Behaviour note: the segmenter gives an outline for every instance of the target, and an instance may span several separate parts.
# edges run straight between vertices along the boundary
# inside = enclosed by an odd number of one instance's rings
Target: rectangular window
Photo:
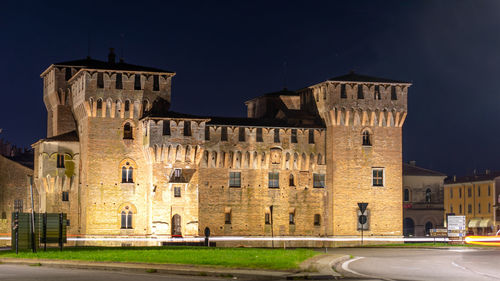
[[[69,192],[65,191],[63,191],[62,194],[62,201],[69,201]]]
[[[314,226],[320,226],[321,224],[321,218],[320,214],[315,214],[314,217]]]
[[[491,196],[491,187],[492,186],[488,185],[488,196]]]
[[[57,168],[65,168],[64,157],[64,155],[62,154],[57,154]]]
[[[221,141],[227,141],[228,139],[227,127],[221,127]]]
[[[265,224],[268,225],[270,224],[270,213],[265,213]]]
[[[232,187],[241,187],[241,172],[230,172],[229,175],[229,186]]]
[[[481,186],[479,185],[478,184],[477,189],[478,197],[482,196],[481,195]]]
[[[174,197],[181,197],[181,187],[176,186],[175,188],[174,186]]]
[[[184,136],[191,136],[191,122],[189,121],[184,121]]]
[[[226,212],[225,215],[225,224],[231,224],[231,212]]]
[[[135,74],[134,86],[134,90],[141,90],[141,78],[139,74]]]
[[[269,180],[268,184],[269,188],[279,188],[279,172],[269,172],[268,176]]]
[[[238,128],[239,137],[239,141],[241,142],[245,142],[246,138],[245,133],[245,128],[243,127],[239,127],[241,128]]]
[[[289,224],[291,225],[295,225],[295,214],[294,212],[290,212],[289,215]]]
[[[263,128],[257,128],[256,135],[256,142],[263,142],[262,129]]]
[[[459,198],[462,198],[462,190],[463,189],[459,188]]]
[[[297,143],[297,129],[292,129],[291,132],[291,143]]]
[[[22,213],[23,211],[23,200],[21,199],[17,199],[15,200],[14,201],[14,211],[17,212],[18,212]]]
[[[102,71],[101,73],[100,71],[97,75],[97,88],[104,88],[104,79]]]
[[[384,169],[382,168],[373,168],[372,171],[372,177],[373,186],[377,186],[381,187],[384,186]]]
[[[174,173],[173,175],[175,179],[180,179],[182,174],[182,169],[176,168],[175,170],[174,168]]]
[[[325,186],[325,174],[313,174],[313,187],[316,188],[324,188]]]
[[[472,213],[472,205],[470,204],[468,204],[468,213]]]
[[[279,129],[274,129],[274,141],[275,143],[279,143],[280,141]]]
[[[169,135],[171,134],[170,121],[171,120],[164,120],[162,126],[162,134],[165,135]]]
[[[453,206],[454,205],[450,204],[450,213],[453,213]]]
[[[205,140],[210,140],[210,127],[206,125],[205,128]]]
[[[471,197],[472,195],[472,191],[470,187],[468,189],[468,197]]]
[[[159,91],[159,76],[157,75],[153,75],[153,91]]]
[[[310,128],[309,133],[309,144],[314,144],[314,130],[311,130]]]
[[[116,76],[115,88],[118,89],[123,89],[122,80],[122,75],[121,73],[117,73]]]
[[[481,205],[482,204],[478,203],[478,212],[480,215],[481,211]]]
[[[341,84],[341,94],[340,92],[341,98],[347,98],[347,96],[345,84]]]
[[[450,187],[450,198],[453,198],[453,187]]]

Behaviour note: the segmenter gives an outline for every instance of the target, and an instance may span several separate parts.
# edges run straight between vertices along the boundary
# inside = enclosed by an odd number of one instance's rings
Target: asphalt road
[[[440,249],[420,249],[400,248],[396,249],[382,248],[347,248],[343,249],[332,249],[328,252],[349,254],[355,256],[351,260],[344,262],[335,269],[347,277],[357,277],[364,280],[450,280],[454,281],[465,280],[500,280],[500,248],[462,248]]]
[[[154,273],[138,273],[114,271],[72,269],[41,266],[35,267],[34,266],[20,265],[0,264],[0,280],[5,281],[9,281],[13,280],[18,281],[30,280],[45,281],[89,281],[87,280],[96,281],[135,281],[139,280],[144,281],[154,281],[158,280],[167,281],[199,281],[206,280],[213,281],[226,280],[231,280],[231,278],[219,278],[204,276],[191,276],[169,275]]]

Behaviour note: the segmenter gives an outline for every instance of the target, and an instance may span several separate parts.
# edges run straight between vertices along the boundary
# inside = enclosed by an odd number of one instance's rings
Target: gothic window
[[[205,126],[205,140],[210,140],[210,128],[209,126]]]
[[[64,154],[57,154],[57,168],[65,168],[64,158]]]
[[[358,84],[358,88],[357,97],[359,99],[364,99],[363,87],[364,86],[360,84],[359,86]]]
[[[62,201],[69,201],[69,192],[65,191],[63,191],[62,194]]]
[[[321,215],[319,214],[314,214],[314,226],[320,226],[321,224]]]
[[[116,75],[115,88],[118,89],[123,89],[122,80],[122,75],[121,73],[117,73]]]
[[[384,169],[382,168],[373,168],[372,171],[372,180],[373,186],[377,186],[380,187],[384,186]]]
[[[126,162],[124,166],[122,166],[122,183],[133,183],[134,181],[133,168],[130,164],[129,162]]]
[[[295,186],[294,175],[292,174],[290,174],[289,179],[289,186]]]
[[[184,121],[184,129],[183,127],[184,136],[191,136],[191,122],[189,121]]]
[[[325,186],[325,174],[315,174],[317,173],[313,174],[313,187],[316,188],[324,188]]]
[[[370,132],[368,130],[364,130],[366,131],[363,131],[362,136],[362,145],[365,146],[370,146],[372,145],[371,136]]]
[[[345,99],[346,97],[347,99],[346,86],[345,84],[341,84],[341,94],[340,92],[341,98]]]
[[[134,90],[141,90],[141,78],[139,74],[135,74],[134,86]]]
[[[408,188],[405,188],[404,191],[404,196],[403,200],[406,202],[408,202],[410,199],[410,192]]]
[[[274,129],[274,141],[275,143],[279,143],[280,141],[279,129],[275,128],[277,129]]]
[[[297,129],[292,129],[291,132],[291,143],[297,143]]]
[[[169,135],[171,134],[170,127],[170,120],[164,120],[162,126],[162,134],[165,135]]]
[[[174,188],[174,197],[181,197],[181,187],[177,186],[175,187]]]
[[[229,186],[232,187],[241,187],[241,172],[230,172],[229,175]]]
[[[228,139],[227,127],[221,127],[221,141],[227,141]]]
[[[397,100],[396,86],[392,86],[391,89],[391,100]]]
[[[263,137],[262,128],[257,128],[256,135],[256,142],[263,142]]]
[[[132,229],[133,227],[133,213],[127,205],[121,212],[121,229]]]
[[[238,138],[240,142],[245,142],[246,138],[245,133],[245,128],[243,127],[239,127],[238,130]]]
[[[14,200],[14,211],[17,212],[22,213],[23,211],[23,200],[21,199],[18,199]]]
[[[157,75],[153,75],[153,91],[159,91],[159,76]]]
[[[104,76],[103,78],[104,74],[102,72],[98,72],[100,73],[97,73],[97,88],[104,88]]]
[[[289,225],[295,225],[295,212],[289,212]]]
[[[309,132],[309,136],[308,140],[309,144],[314,144],[314,130],[310,129],[308,130]]]
[[[268,187],[271,188],[279,188],[279,172],[269,172],[268,177]]]
[[[125,123],[123,131],[123,139],[133,139],[133,130],[130,124],[131,123],[127,123],[129,122]]]

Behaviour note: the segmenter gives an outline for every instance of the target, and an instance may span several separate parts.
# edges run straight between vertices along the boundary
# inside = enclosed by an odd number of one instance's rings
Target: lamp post
[[[35,236],[34,232],[35,228],[35,220],[34,203],[33,184],[33,177],[32,175],[28,175],[28,180],[30,185],[31,205],[31,230],[30,237],[31,235],[32,252],[36,254]]]

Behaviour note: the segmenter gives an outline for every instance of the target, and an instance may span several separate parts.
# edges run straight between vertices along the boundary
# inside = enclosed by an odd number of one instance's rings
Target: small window
[[[269,188],[279,188],[279,172],[269,172],[268,177],[269,182],[268,183]]]
[[[488,203],[488,213],[491,213],[491,203]]]
[[[63,191],[62,194],[62,201],[69,201],[69,192],[65,191]]]
[[[176,168],[175,170],[174,168],[173,176],[175,180],[180,180],[182,175],[182,169],[178,168]]]
[[[243,127],[239,127],[238,129],[238,133],[239,137],[238,138],[240,142],[245,142],[246,138],[245,133],[245,128]]]
[[[381,100],[380,86],[378,85],[375,86],[374,95],[374,99],[377,100]]]
[[[290,212],[289,215],[289,225],[295,225],[295,214],[294,212]]]
[[[492,186],[488,185],[488,196],[491,196],[491,187]]]
[[[325,186],[325,174],[313,174],[313,187],[316,188],[324,188]]]
[[[460,203],[459,208],[459,214],[463,213],[462,212],[462,206]]]
[[[427,188],[426,191],[426,202],[429,203],[431,202],[431,196],[432,192],[430,188]]]
[[[225,224],[231,224],[231,212],[229,211],[230,212],[225,212]]]
[[[124,132],[123,139],[133,139],[133,131],[131,126],[129,122],[125,123],[124,127],[124,131],[122,132]]]
[[[103,75],[104,76],[102,72],[99,72],[97,75],[97,88],[104,88],[104,79]]]
[[[183,127],[184,136],[189,136],[193,135],[191,133],[191,122],[189,121],[184,121],[184,129]]]
[[[450,198],[453,198],[453,187],[450,187]]]
[[[314,217],[314,226],[320,226],[321,224],[321,215],[319,214],[315,214]]]
[[[227,141],[228,139],[227,127],[221,127],[221,141]]]
[[[157,75],[153,75],[153,91],[159,91],[159,76]]]
[[[341,94],[340,92],[341,98],[345,99],[346,98],[347,98],[346,88],[345,84],[341,84]]]
[[[289,186],[295,186],[294,177],[294,175],[292,174],[290,174],[289,179]]]
[[[477,187],[477,192],[479,198],[481,195],[481,187],[479,184]]]
[[[232,187],[241,187],[241,172],[230,172],[229,175],[229,186]]]
[[[453,206],[454,205],[450,204],[450,213],[453,213]]]
[[[132,229],[132,220],[133,214],[131,210],[130,211],[128,206],[124,208],[121,213],[121,229]]]
[[[165,135],[169,135],[171,134],[170,121],[171,120],[164,120],[162,126],[162,134]]]
[[[481,205],[482,204],[478,203],[478,212],[480,215],[481,211]]]
[[[65,168],[64,155],[65,154],[57,154],[57,168]]]
[[[209,126],[205,126],[205,140],[210,140],[210,128]]]
[[[405,188],[404,191],[404,201],[407,202],[410,200],[410,193],[409,189]]]
[[[122,75],[121,73],[117,73],[116,75],[115,88],[118,89],[123,89],[122,80]]]
[[[459,198],[462,198],[462,190],[463,189],[459,188]]]
[[[274,129],[274,141],[275,143],[279,143],[280,141],[279,129]]]
[[[23,200],[21,199],[17,199],[15,200],[14,201],[14,211],[17,212],[18,212],[22,213],[23,211]]]
[[[391,89],[391,100],[397,100],[397,97],[396,86],[392,86]]]
[[[472,191],[470,187],[469,186],[468,190],[467,194],[468,192],[468,197],[472,197]]]
[[[263,142],[263,137],[262,128],[257,128],[256,135],[256,142]]]
[[[472,205],[470,204],[468,204],[468,213],[472,213]]]
[[[359,86],[358,84],[358,88],[357,97],[359,99],[364,99],[363,87],[364,86],[360,84]]]
[[[309,132],[309,139],[308,137],[309,144],[314,144],[315,140],[314,139],[314,130],[310,129]]]
[[[292,129],[291,132],[291,143],[297,143],[297,129]]]
[[[72,75],[72,73],[71,68],[65,68],[65,80],[67,81],[71,79]]]
[[[267,213],[266,211],[265,216],[265,224],[268,225],[270,224],[270,213]]]
[[[130,109],[130,102],[131,101],[127,100],[125,102],[124,108],[125,112],[128,112]]]
[[[174,197],[181,197],[181,187],[176,186],[175,188],[174,186]]]
[[[134,90],[141,90],[141,78],[139,74],[135,74],[134,85]]]
[[[122,183],[133,183],[133,168],[134,167],[130,166],[129,162],[125,162],[127,163],[123,166],[122,167]]]
[[[380,187],[384,186],[384,169],[382,168],[373,168],[372,171],[372,177],[373,186],[377,186]]]
[[[7,219],[7,216],[5,211],[3,211],[1,217],[2,221],[3,220]]]
[[[371,136],[368,130],[364,130],[366,131],[363,131],[362,136],[362,145],[365,146],[371,146],[372,144],[371,140]]]
[[[102,99],[98,99],[97,102],[97,110],[102,110]]]

